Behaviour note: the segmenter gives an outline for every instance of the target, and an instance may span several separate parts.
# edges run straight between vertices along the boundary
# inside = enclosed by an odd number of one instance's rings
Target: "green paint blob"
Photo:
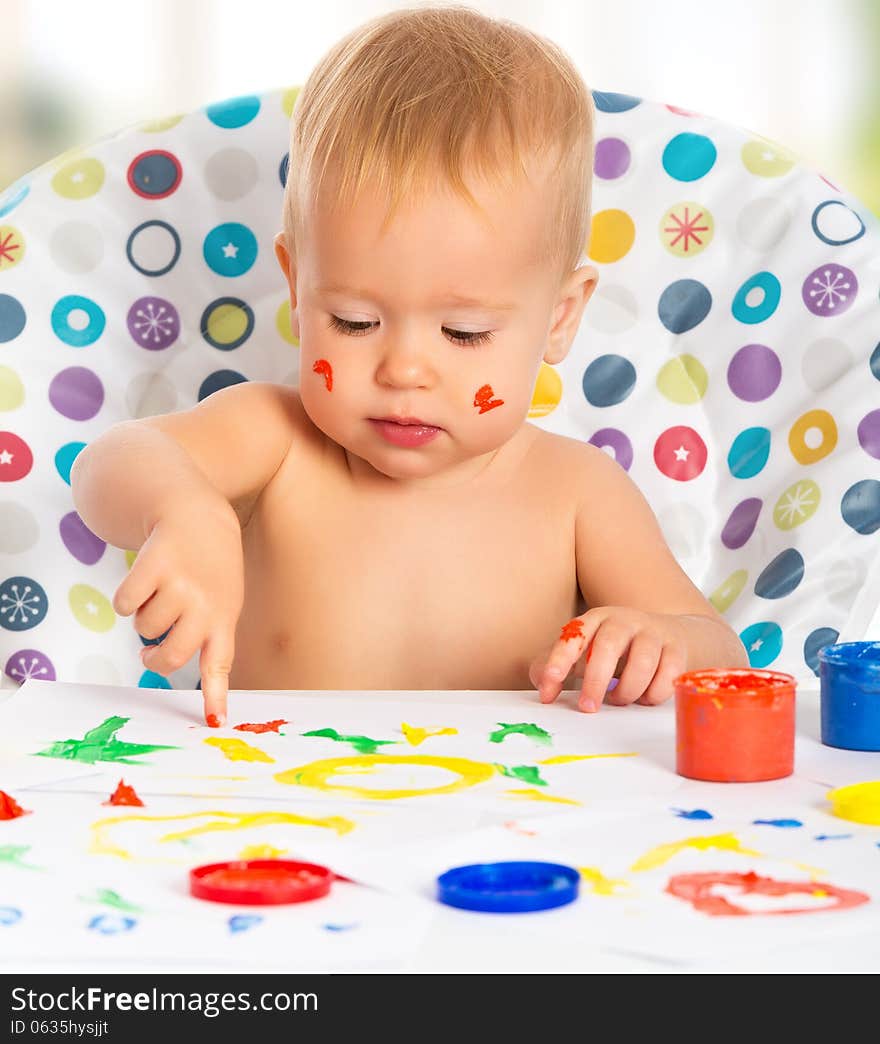
[[[142,908],[123,899],[117,892],[109,889],[96,889],[94,895],[90,896],[80,896],[82,901],[99,903],[121,911],[140,913],[144,912]]]
[[[540,771],[538,767],[525,765],[517,766],[506,766],[496,763],[495,767],[505,776],[517,779],[532,785],[547,786],[547,781],[540,776]]]
[[[520,734],[531,738],[544,746],[552,744],[552,736],[544,729],[533,723],[499,723],[500,728],[490,734],[489,741],[495,743],[501,743],[508,735]]]
[[[386,745],[392,745],[397,741],[389,741],[375,740],[365,736],[340,734],[334,728],[325,728],[300,734],[305,737],[317,737],[328,738],[335,741],[350,744],[359,754],[370,755],[375,754],[379,746]]]
[[[133,765],[149,764],[147,762],[132,760],[135,756],[165,749],[181,749],[175,746],[131,743],[117,740],[116,733],[131,719],[124,717],[114,716],[107,719],[100,725],[86,732],[81,740],[70,739],[62,741],[57,741],[35,755],[65,759],[93,764],[99,761]]]
[[[23,862],[22,858],[25,853],[29,851],[31,846],[27,845],[6,845],[0,847],[0,863],[4,863],[15,866],[22,869],[33,870],[43,870],[44,868]]]

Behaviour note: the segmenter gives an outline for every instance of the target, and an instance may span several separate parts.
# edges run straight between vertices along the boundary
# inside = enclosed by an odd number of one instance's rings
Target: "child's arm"
[[[292,390],[266,383],[242,383],[214,393],[191,410],[117,424],[89,444],[78,456],[70,473],[74,504],[86,525],[101,538],[120,548],[141,549],[136,561],[115,594],[113,604],[120,616],[135,613],[134,626],[142,636],[155,639],[174,626],[163,642],[144,651],[144,664],[164,675],[182,667],[199,648],[205,712],[218,724],[225,719],[228,676],[233,661],[235,628],[243,600],[243,569],[240,525],[234,506],[238,500],[259,494],[282,463],[300,419],[301,404]]]
[[[613,704],[657,704],[672,696],[672,680],[680,673],[705,667],[748,667],[747,653],[737,635],[683,572],[668,547],[649,504],[625,471],[601,450],[585,444],[578,475],[582,490],[575,521],[577,579],[589,611],[566,624],[549,654],[534,661],[529,674],[545,703],[556,699],[570,670],[586,652],[579,706],[583,710],[599,710],[612,676],[619,672],[619,683],[606,700]]]

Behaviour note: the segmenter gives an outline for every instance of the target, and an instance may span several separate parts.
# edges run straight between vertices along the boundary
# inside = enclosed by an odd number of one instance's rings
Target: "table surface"
[[[617,950],[608,945],[593,945],[579,938],[562,941],[533,934],[527,947],[510,945],[509,919],[477,917],[438,903],[432,924],[413,960],[405,967],[392,970],[413,973],[473,973],[648,972],[652,973],[791,972],[853,972],[880,971],[880,938],[866,936],[823,939],[821,947],[800,946],[767,950],[731,959],[719,954],[716,960],[690,965]],[[384,694],[406,702],[453,706],[464,702],[501,707],[510,710],[512,697],[517,701],[536,697],[534,693],[489,691],[443,692],[420,690]],[[797,741],[820,742],[818,689],[799,688],[797,698]],[[829,757],[853,758],[862,779],[880,779],[880,753],[844,752],[822,747]],[[54,972],[107,973],[107,968],[88,964],[58,965],[44,962],[15,966],[16,972],[41,974]],[[223,971],[218,965],[177,967],[169,960],[160,964],[125,964],[125,971],[150,973]],[[658,708],[612,708],[614,714],[673,715],[675,710],[671,701]],[[559,698],[574,706],[577,693],[565,692]],[[255,972],[279,971],[278,967],[254,967]],[[770,783],[744,785],[767,788]],[[724,789],[731,784],[710,784]],[[669,769],[674,770],[670,751]],[[284,695],[305,695],[292,691]]]

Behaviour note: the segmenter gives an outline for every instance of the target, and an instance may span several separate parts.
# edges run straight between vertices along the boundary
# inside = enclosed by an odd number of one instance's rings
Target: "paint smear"
[[[133,930],[138,923],[135,918],[104,914],[100,914],[92,918],[88,924],[88,928],[104,935],[114,935]]]
[[[827,835],[822,834],[814,836],[814,840],[819,841],[826,841],[837,840],[850,839],[855,835],[849,834]]]
[[[525,800],[539,801],[580,806],[582,802],[572,799],[550,795],[535,789],[527,788],[509,790],[505,792],[509,796]]]
[[[583,620],[579,618],[574,618],[566,623],[562,628],[560,633],[559,640],[564,641],[575,639],[584,639],[583,626]]]
[[[791,882],[781,881],[749,873],[716,873],[682,874],[671,878],[665,892],[691,903],[695,909],[710,916],[772,915],[822,912],[855,907],[869,901],[869,896],[860,892],[838,888],[824,883],[819,886],[812,882]],[[818,898],[834,898],[836,903],[830,905],[763,910],[751,910],[731,902],[728,897],[716,894],[713,890],[717,886],[738,888],[742,894],[756,894],[775,897],[790,895],[808,895]]]
[[[0,820],[11,820],[29,814],[31,810],[23,809],[10,795],[3,791],[0,791]]]
[[[123,899],[117,892],[109,889],[97,889],[92,896],[80,896],[80,901],[99,903],[124,912],[139,913],[143,913],[143,908],[140,907]]]
[[[523,827],[513,819],[508,821],[504,822],[503,826],[508,829],[520,835],[532,837],[536,836],[536,831],[527,829]],[[514,793],[509,791],[508,793]]]
[[[479,413],[482,414],[494,408],[504,404],[503,400],[491,398],[494,394],[491,385],[487,384],[479,388],[475,394],[473,406],[479,406]]]
[[[328,360],[320,359],[313,364],[313,372],[324,376],[325,380],[325,387],[328,392],[332,391],[333,379],[333,374],[331,365]]]
[[[275,759],[264,752],[240,739],[236,738],[211,737],[204,740],[205,744],[219,749],[228,760],[235,762],[241,761],[248,762],[274,763]]]
[[[624,879],[615,879],[606,877],[597,867],[582,866],[577,868],[581,876],[591,887],[591,891],[595,894],[605,896],[615,896],[619,890],[633,890],[633,885]]]
[[[280,726],[289,724],[288,720],[279,719],[261,723],[243,723],[233,726],[236,731],[244,731],[259,734],[270,732],[279,733]]]
[[[538,767],[529,765],[511,766],[506,766],[496,762],[495,768],[503,775],[507,777],[514,778],[526,783],[537,786],[548,786],[547,781],[542,778]]]
[[[458,729],[451,727],[423,728],[409,725],[402,721],[401,729],[408,743],[412,746],[417,746],[424,742],[426,738],[437,736],[458,735]]]
[[[378,746],[393,745],[396,741],[389,741],[375,740],[365,736],[340,734],[337,730],[330,727],[299,734],[305,737],[317,737],[328,738],[334,741],[350,744],[359,754],[370,755],[375,754]]]
[[[660,845],[651,849],[637,860],[630,868],[633,872],[653,869],[666,863],[679,852],[689,848],[702,851],[714,849],[734,852],[744,855],[761,857],[762,853],[743,847],[738,838],[731,833],[717,835],[692,837],[679,841]]]
[[[277,859],[287,854],[289,850],[277,848],[269,844],[255,844],[246,846],[239,852],[238,859],[245,861],[256,860]]]
[[[831,790],[826,796],[832,802],[832,812],[835,816],[854,822],[870,825],[880,825],[880,781],[871,781],[842,787]]]
[[[325,930],[336,933],[340,933],[354,929],[358,927],[358,923],[341,924],[327,923],[322,926]]]
[[[144,803],[139,797],[131,786],[125,784],[121,778],[114,792],[107,801],[103,803],[104,805],[119,806],[133,806],[144,807]]]
[[[245,829],[269,825],[286,824],[318,827],[332,830],[339,836],[354,830],[356,823],[340,816],[320,817],[309,817],[292,813],[271,811],[267,812],[235,813],[214,810],[210,811],[157,816],[134,815],[106,818],[92,824],[90,852],[95,854],[112,855],[124,859],[133,859],[132,854],[111,841],[108,836],[110,830],[117,825],[134,822],[154,823],[159,822],[175,822],[212,816],[214,821],[186,830],[167,834],[159,838],[159,842],[185,841],[196,835]]]
[[[86,732],[81,740],[70,739],[62,741],[56,741],[44,750],[37,752],[36,756],[52,757],[93,764],[99,761],[133,765],[149,764],[150,763],[132,759],[138,756],[160,750],[181,749],[178,746],[130,743],[116,739],[116,734],[130,719],[126,717],[114,716],[107,719],[100,725]]]
[[[566,764],[586,760],[629,757],[638,756],[638,752],[626,752],[624,753],[614,753],[579,755],[559,755],[550,757],[537,762],[541,765],[553,765]]]
[[[498,722],[500,728],[489,735],[489,742],[500,743],[509,735],[520,734],[528,737],[543,745],[552,745],[552,737],[550,733],[533,723],[504,723]]]
[[[22,858],[26,852],[30,851],[31,845],[6,845],[0,847],[0,864],[7,864],[21,869],[34,870],[44,870],[45,868],[23,862]]]
[[[803,823],[796,819],[786,819],[757,819],[752,821],[754,825],[766,825],[781,828],[795,828],[802,827]]]
[[[239,914],[231,916],[228,920],[228,926],[231,933],[236,934],[246,931],[260,924],[264,921],[264,917],[259,915],[249,914],[246,915]]]
[[[492,778],[497,770],[493,765],[462,758],[412,754],[414,755],[369,755],[320,760],[287,770],[274,776],[279,783],[306,786],[343,796],[381,800],[389,800],[456,792]],[[421,789],[375,789],[331,784],[327,781],[338,774],[370,773],[381,767],[400,764],[430,766],[447,770],[460,777],[449,784]]]

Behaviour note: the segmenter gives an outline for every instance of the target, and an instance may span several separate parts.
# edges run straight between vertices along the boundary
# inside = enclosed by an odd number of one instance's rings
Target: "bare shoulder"
[[[547,469],[547,473],[557,482],[569,479],[579,488],[585,478],[595,477],[597,480],[614,475],[615,471],[623,473],[622,469],[602,450],[588,442],[575,438],[551,432],[533,426],[536,434],[531,454],[536,463],[542,470]]]

